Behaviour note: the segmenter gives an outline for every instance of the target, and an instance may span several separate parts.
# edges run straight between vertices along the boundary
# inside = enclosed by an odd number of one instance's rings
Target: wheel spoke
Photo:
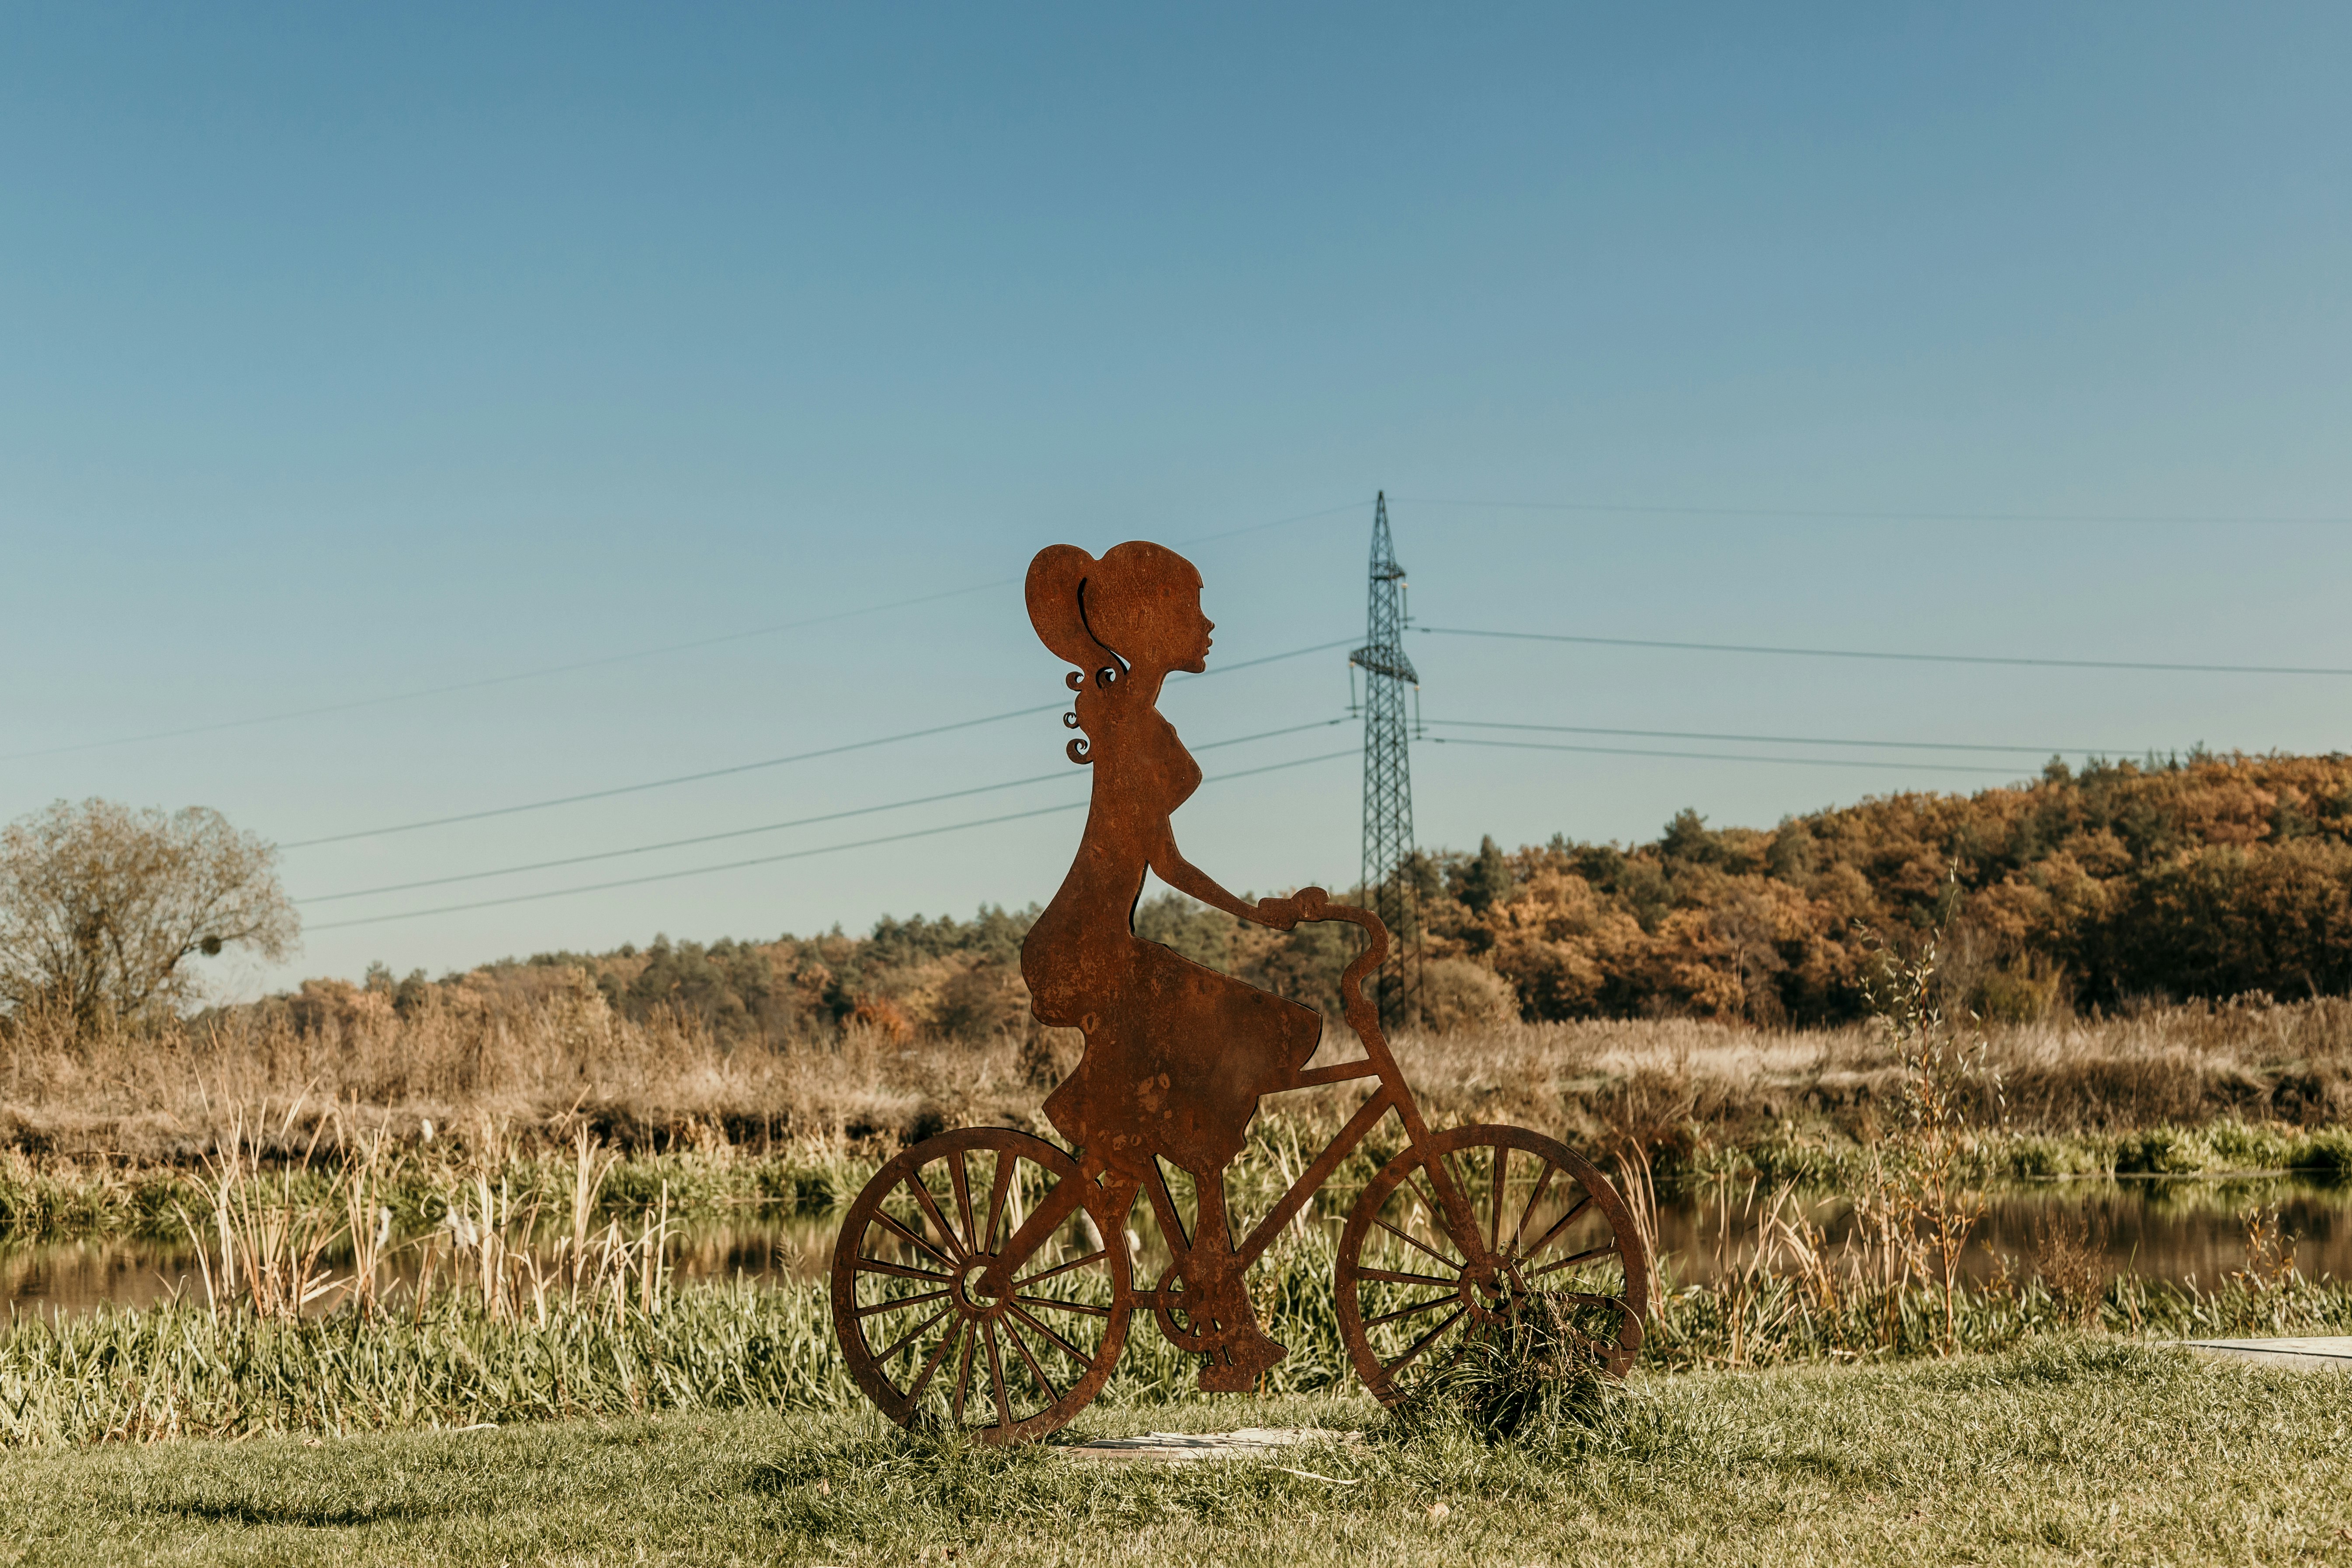
[[[1013,1424],[1006,1389],[1000,1348],[995,1332],[994,1318],[982,1318],[981,1321],[982,1333],[986,1342],[990,1373],[995,1404],[1002,1426],[1009,1426]]]
[[[968,1333],[963,1336],[963,1348],[960,1362],[958,1380],[951,1397],[951,1413],[954,1419],[960,1426],[962,1420],[978,1343],[978,1334]]]
[[[1030,1295],[1020,1295],[1014,1298],[1017,1301],[1029,1305],[1108,1319],[1111,1314],[1109,1308]]]
[[[912,1329],[908,1333],[875,1357],[877,1365],[886,1365],[896,1354],[916,1340],[931,1326],[950,1314],[952,1308],[943,1307]]]
[[[1580,1193],[1578,1201],[1548,1229],[1544,1236],[1521,1255],[1523,1258],[1531,1258],[1543,1251],[1558,1239],[1591,1204],[1592,1200],[1590,1194]]]
[[[1509,1151],[1508,1145],[1498,1143],[1492,1147],[1492,1195],[1489,1218],[1488,1250],[1490,1254],[1499,1249],[1499,1229],[1504,1206]]]
[[[1058,1403],[1062,1396],[1061,1392],[1047,1375],[1014,1325],[1008,1320],[1004,1325],[1005,1335],[1013,1343],[1046,1394],[1048,1404]]]
[[[1406,1352],[1392,1363],[1383,1363],[1383,1373],[1391,1377],[1420,1356],[1467,1310],[1466,1306],[1462,1306],[1422,1336]]]
[[[1559,1168],[1547,1160],[1543,1171],[1515,1228],[1512,1247],[1516,1253],[1524,1237],[1528,1226]]]
[[[950,1169],[950,1179],[968,1252],[984,1250],[973,1227],[973,1215],[965,1151],[958,1149],[953,1155]]]
[[[1358,1279],[1397,1283],[1423,1284],[1450,1289],[1455,1285],[1457,1280],[1408,1272],[1370,1268],[1360,1268],[1356,1271]]]
[[[893,1216],[877,1208],[873,1215],[874,1221],[895,1232],[910,1244],[940,1262],[952,1273],[958,1267],[957,1262],[941,1252]]]
[[[1454,1235],[1452,1228],[1452,1219],[1437,1190],[1435,1170],[1438,1162],[1433,1161],[1412,1173],[1414,1176],[1428,1184],[1426,1198],[1433,1224],[1468,1258],[1475,1249],[1475,1213],[1473,1215],[1471,1234],[1465,1237]],[[1458,1193],[1464,1194],[1464,1206],[1469,1207],[1467,1184],[1455,1178],[1450,1167],[1445,1173]],[[1416,1199],[1422,1196],[1421,1191],[1415,1188]]]
[[[1431,1299],[1364,1321],[1364,1327],[1369,1328],[1377,1327],[1403,1318],[1414,1316],[1453,1302],[1459,1305],[1459,1297],[1450,1294]]]
[[[1619,1249],[1613,1240],[1608,1244],[1583,1251],[1534,1270],[1525,1277],[1530,1279],[1538,1279],[1555,1271],[1570,1268],[1616,1253]]]
[[[1034,1317],[1016,1301],[1008,1308],[1012,1315],[1016,1316],[1061,1351],[1082,1368],[1089,1366],[1092,1361],[1049,1326]]]
[[[944,1288],[914,1295],[887,1300],[874,1304],[856,1308],[853,1315],[861,1320],[887,1312],[902,1310],[948,1296],[950,1292]]]
[[[958,1252],[957,1265],[961,1263],[969,1253],[945,1217],[927,1186],[918,1179],[915,1173],[909,1173],[902,1184],[911,1190],[925,1212],[939,1228],[950,1248]]]
[[[907,1392],[906,1398],[910,1405],[920,1397],[937,1370],[951,1352],[963,1334],[964,1323],[960,1319],[950,1326],[950,1331],[927,1360],[919,1375]]]
[[[1001,1149],[996,1152],[996,1168],[992,1176],[987,1215],[987,1231],[982,1242],[983,1249],[992,1254],[998,1247],[998,1229],[1006,1194],[1016,1170],[1017,1157],[1011,1151]]]
[[[860,1255],[857,1260],[860,1268],[908,1279],[936,1282],[944,1284],[953,1278],[950,1275],[914,1268]]]
[[[1016,1287],[1029,1285],[1072,1270],[1103,1258],[1108,1255],[1107,1247],[1038,1273],[1022,1277],[1013,1282]]]
[[[1436,1260],[1443,1266],[1458,1271],[1465,1266],[1458,1261],[1437,1252],[1386,1220],[1376,1216],[1375,1223],[1393,1235]]]

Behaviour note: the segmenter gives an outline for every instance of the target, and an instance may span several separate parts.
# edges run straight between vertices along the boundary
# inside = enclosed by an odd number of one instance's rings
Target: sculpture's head
[[[1200,606],[1202,578],[1191,563],[1165,547],[1144,541],[1117,544],[1097,560],[1074,545],[1051,545],[1034,557],[1025,584],[1027,609],[1040,638],[1057,656],[1098,679],[1107,668],[1113,682],[1124,678],[1129,668],[1139,668],[1153,675],[1204,669],[1213,627]]]

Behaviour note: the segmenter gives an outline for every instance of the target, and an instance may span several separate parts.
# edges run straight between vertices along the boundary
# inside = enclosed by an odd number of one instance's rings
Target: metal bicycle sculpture
[[[1183,859],[1169,821],[1202,776],[1155,702],[1170,672],[1203,670],[1211,641],[1194,567],[1160,545],[1130,542],[1097,559],[1067,544],[1040,552],[1025,583],[1030,617],[1045,646],[1073,667],[1070,759],[1095,767],[1089,817],[1072,869],[1022,950],[1036,1017],[1084,1032],[1081,1064],[1045,1100],[1045,1113],[1074,1150],[1010,1128],[970,1127],[921,1141],[883,1166],[851,1205],[835,1248],[831,1298],[836,1331],[857,1385],[897,1423],[950,1422],[991,1443],[1035,1439],[1061,1427],[1097,1394],[1113,1372],[1136,1312],[1150,1311],[1173,1344],[1203,1356],[1202,1390],[1245,1393],[1287,1352],[1260,1327],[1244,1276],[1347,1158],[1393,1112],[1406,1142],[1360,1194],[1339,1239],[1335,1272],[1338,1321],[1356,1373],[1383,1403],[1402,1398],[1417,1378],[1547,1300],[1612,1375],[1630,1367],[1641,1345],[1649,1276],[1642,1241],[1622,1199],[1593,1166],[1555,1140],[1523,1128],[1482,1124],[1433,1132],[1423,1117],[1360,984],[1386,956],[1390,934],[1370,910],[1331,903],[1321,889],[1245,903]],[[1147,873],[1226,913],[1286,931],[1301,921],[1349,921],[1368,937],[1339,986],[1362,1058],[1309,1068],[1323,1037],[1320,1015],[1136,936],[1130,920]],[[1361,1079],[1375,1080],[1355,1114],[1244,1238],[1234,1240],[1223,1184],[1261,1096]],[[1153,1285],[1136,1284],[1129,1218],[1141,1194],[1171,1256]],[[1192,1203],[1179,1205],[1169,1171],[1189,1177]]]

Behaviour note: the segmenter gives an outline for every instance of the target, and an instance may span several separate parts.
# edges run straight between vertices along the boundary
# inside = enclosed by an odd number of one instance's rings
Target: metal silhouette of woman
[[[1175,889],[1234,916],[1287,931],[1301,917],[1302,899],[1319,908],[1320,889],[1245,902],[1188,861],[1178,848],[1170,816],[1199,786],[1202,773],[1155,703],[1171,672],[1204,670],[1213,626],[1200,607],[1201,575],[1183,557],[1158,544],[1131,541],[1096,558],[1071,545],[1051,545],[1034,558],[1025,581],[1028,614],[1045,646],[1076,669],[1066,679],[1076,696],[1068,755],[1094,768],[1089,816],[1070,872],[1024,942],[1023,970],[1040,1021],[1081,1029],[1087,1041],[1081,1064],[1045,1100],[1046,1115],[1097,1170],[1122,1213],[1154,1155],[1191,1173],[1197,1199],[1193,1237],[1181,1266],[1196,1322],[1216,1326],[1203,1389],[1246,1389],[1286,1352],[1259,1329],[1234,1260],[1222,1182],[1262,1095],[1290,1086],[1321,1041],[1318,1012],[1209,968],[1135,933],[1131,920],[1149,869]]]

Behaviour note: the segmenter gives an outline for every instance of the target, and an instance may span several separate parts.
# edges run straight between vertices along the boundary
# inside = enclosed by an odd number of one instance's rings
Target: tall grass
[[[842,1406],[857,1398],[832,1348],[829,1316],[819,1292],[729,1285],[675,1293],[660,1313],[614,1312],[557,1295],[541,1315],[494,1315],[455,1289],[421,1296],[404,1311],[363,1315],[352,1309],[292,1320],[267,1317],[242,1302],[221,1311],[187,1302],[142,1311],[104,1311],[60,1321],[24,1321],[0,1339],[0,1444],[85,1443],[302,1430],[339,1433],[393,1427],[447,1427],[693,1408]]]
[[[227,1141],[235,1119],[266,1131],[264,1157],[285,1162],[325,1142],[380,1133],[400,1147],[496,1126],[524,1151],[568,1148],[577,1124],[633,1154],[891,1145],[946,1126],[989,1122],[1035,1127],[1042,1097],[1076,1061],[1076,1038],[1024,1026],[971,1038],[914,1037],[875,1024],[730,1049],[700,1026],[663,1012],[637,1023],[615,1014],[578,970],[535,969],[432,987],[404,1014],[382,994],[343,987],[312,1005],[227,1008],[198,1019],[81,1035],[29,1015],[0,1025],[0,1148],[21,1150],[43,1172],[72,1161],[95,1171],[190,1165]],[[1735,1155],[1770,1175],[1840,1162],[1879,1138],[1901,1111],[1903,1067],[1894,1042],[1868,1026],[1805,1032],[1664,1019],[1494,1026],[1399,1040],[1400,1056],[1436,1121],[1514,1121],[1590,1145],[1640,1144],[1666,1173]],[[2052,1160],[2084,1139],[2109,1163],[2206,1157],[2190,1149],[2128,1147],[2138,1133],[2231,1121],[2302,1136],[2352,1120],[2352,999],[2277,1004],[2262,997],[1985,1027],[1986,1068],[2004,1088],[1999,1140],[2053,1139]],[[79,1200],[0,1178],[1,1219]],[[1336,1092],[1275,1101],[1274,1113],[1316,1122]],[[2352,1144],[2326,1155],[2352,1169]]]
[[[859,1408],[834,1345],[827,1295],[820,1286],[705,1285],[666,1291],[656,1313],[551,1291],[541,1309],[489,1310],[475,1291],[446,1283],[370,1314],[348,1305],[301,1318],[267,1317],[244,1301],[20,1321],[0,1336],[0,1445],[81,1443],[273,1432],[462,1426],[672,1410]],[[1943,1293],[1927,1282],[1893,1289],[1782,1258],[1741,1280],[1671,1289],[1656,1308],[1642,1364],[1657,1372],[1832,1363],[1885,1363],[1945,1354],[1950,1348]],[[2352,1287],[2291,1277],[2273,1281],[2232,1279],[2208,1289],[2114,1279],[2091,1304],[2095,1330],[2148,1340],[2352,1331]],[[1347,1394],[1355,1388],[1333,1315],[1328,1253],[1307,1243],[1285,1247],[1258,1281],[1269,1331],[1293,1352],[1267,1379],[1268,1394]],[[2000,1351],[2042,1336],[2076,1334],[2084,1314],[2049,1281],[2038,1278],[1959,1289],[1954,1321],[1961,1352]],[[1190,1400],[1198,1364],[1139,1323],[1104,1403],[1140,1407]],[[1489,1416],[1510,1420],[1561,1389],[1527,1381],[1501,1390]]]

